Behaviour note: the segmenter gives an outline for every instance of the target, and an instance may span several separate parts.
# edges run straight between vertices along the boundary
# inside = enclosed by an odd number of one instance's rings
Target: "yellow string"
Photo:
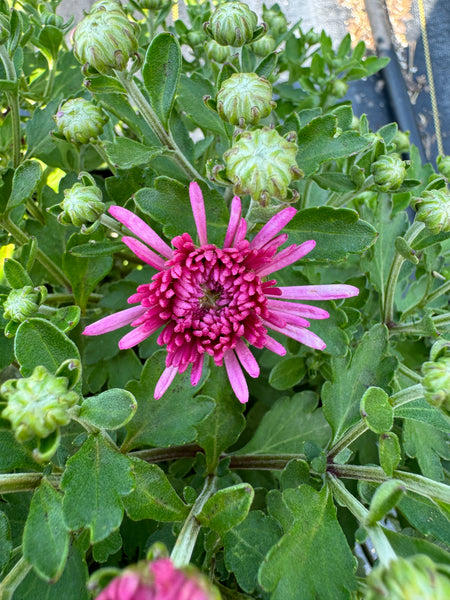
[[[444,155],[444,150],[443,146],[440,122],[435,88],[432,67],[429,45],[426,27],[426,20],[423,0],[418,0],[419,15],[420,19],[420,24],[423,43],[428,81],[429,85],[433,116],[438,152],[440,155]]]
[[[179,16],[179,11],[178,2],[174,2],[173,6],[172,7],[172,15],[173,21],[174,21],[178,20]]]

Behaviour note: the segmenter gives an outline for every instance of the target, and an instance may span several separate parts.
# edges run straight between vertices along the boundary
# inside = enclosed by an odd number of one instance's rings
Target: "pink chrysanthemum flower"
[[[279,233],[297,212],[293,207],[285,208],[270,219],[251,241],[245,240],[247,225],[242,215],[240,198],[232,199],[230,218],[222,249],[208,243],[205,209],[201,190],[195,181],[190,186],[190,198],[199,241],[198,246],[186,232],[172,240],[173,250],[140,218],[122,207],[112,206],[108,211],[146,244],[133,237],[125,236],[121,239],[140,259],[158,270],[149,284],[140,285],[128,301],[136,306],[106,317],[86,327],[84,335],[98,335],[129,325],[134,328],[118,342],[121,349],[131,348],[162,328],[157,343],[167,347],[166,367],[155,388],[154,397],[159,399],[169,387],[177,372],[183,372],[192,364],[191,382],[194,387],[200,380],[205,355],[210,355],[218,366],[225,365],[231,385],[240,402],[248,401],[248,389],[243,369],[252,377],[259,377],[259,367],[248,345],[268,349],[280,355],[286,354],[285,348],[267,333],[270,328],[312,348],[323,350],[327,344],[309,329],[309,319],[325,319],[330,316],[324,309],[291,301],[340,299],[357,295],[360,291],[353,286],[341,284],[279,287],[274,279],[267,279],[271,274],[297,261],[311,251],[316,244],[313,240],[279,249],[288,240],[288,235]]]
[[[216,590],[206,584],[198,573],[189,570],[183,571],[175,568],[170,559],[161,557],[148,565],[140,564],[114,578],[100,594],[96,600],[217,600],[219,596]]]

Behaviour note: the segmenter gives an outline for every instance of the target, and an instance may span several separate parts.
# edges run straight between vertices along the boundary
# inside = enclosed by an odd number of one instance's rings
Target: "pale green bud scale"
[[[254,73],[236,73],[222,83],[222,87],[217,95],[217,110],[222,120],[229,122],[234,125],[243,128],[247,125],[255,126],[259,123],[260,119],[268,116],[276,105],[272,100],[272,85],[264,78],[260,77]]]

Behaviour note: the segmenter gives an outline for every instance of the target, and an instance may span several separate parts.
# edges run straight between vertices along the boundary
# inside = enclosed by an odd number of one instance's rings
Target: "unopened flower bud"
[[[278,10],[273,6],[269,8],[264,7],[262,15],[263,21],[267,24],[269,32],[276,37],[286,32],[288,27],[288,22],[286,17],[279,7]]]
[[[77,98],[68,101],[61,105],[58,111],[54,117],[59,133],[73,143],[85,144],[96,139],[103,132],[103,128],[108,118],[101,108],[95,105],[91,102],[82,98]]]
[[[409,132],[405,132],[398,130],[393,140],[393,144],[395,145],[395,149],[397,153],[402,154],[410,151]]]
[[[446,232],[450,231],[450,197],[446,189],[435,189],[431,190],[427,190],[423,193],[422,198],[415,202],[417,211],[416,218],[420,221],[424,222],[427,229],[436,234],[442,232]]]
[[[275,129],[265,128],[241,133],[230,150],[224,153],[227,177],[234,183],[234,193],[238,195],[250,194],[253,199],[266,205],[271,197],[282,200],[287,196],[289,184],[295,179],[299,178],[302,174],[296,163],[297,144],[280,136]]]
[[[204,24],[205,31],[219,44],[225,46],[240,47],[247,43],[251,42],[257,29],[257,15],[244,3],[237,1],[234,1],[219,5],[211,16],[210,21]]]
[[[331,93],[334,97],[339,99],[344,97],[346,94],[348,90],[348,84],[343,81],[340,79],[336,79],[332,82],[331,89]]]
[[[129,21],[120,4],[107,0],[103,0],[92,7],[91,11],[76,27],[73,37],[73,51],[75,56],[80,63],[103,74],[110,75],[114,70],[123,71],[127,66],[128,60],[136,54],[138,49],[137,32],[137,25]]]
[[[201,30],[190,30],[187,34],[187,40],[191,46],[192,47],[197,46],[205,41],[206,37],[204,32]]]
[[[447,600],[450,596],[450,579],[440,571],[438,567],[427,555],[416,555],[408,558],[399,558],[390,562],[388,566],[380,566],[373,570],[369,576],[367,582],[369,586],[369,590],[365,597],[366,600]]]
[[[39,366],[34,369],[32,376],[21,379],[12,379],[4,382],[0,388],[0,394],[9,402],[2,413],[2,417],[10,421],[17,440],[21,442],[29,440],[36,436],[41,439],[47,437],[61,426],[67,425],[70,421],[69,409],[77,403],[79,397],[77,393],[68,389],[68,381],[66,377],[58,377],[48,372],[44,366]]]
[[[437,165],[439,172],[443,175],[448,179],[450,179],[450,156],[446,155],[440,155],[437,159]]]
[[[257,56],[264,57],[274,51],[276,47],[276,41],[270,34],[266,34],[251,44],[251,47]]]
[[[215,61],[219,63],[223,63],[230,59],[230,49],[226,46],[218,44],[215,40],[212,39],[207,42],[206,47],[206,53],[209,59]]]
[[[222,87],[217,95],[217,111],[222,119],[236,126],[243,128],[247,125],[256,126],[259,122],[261,118],[267,117],[276,105],[272,100],[272,85],[264,78],[260,77],[254,73],[235,73],[228,79],[222,82]]]
[[[406,170],[404,161],[402,161],[400,157],[394,154],[381,156],[376,162],[372,164],[371,171],[373,175],[375,183],[379,190],[384,192],[398,190],[406,177]]]
[[[422,369],[424,376],[422,384],[425,391],[424,397],[430,404],[441,408],[450,415],[450,357],[443,356],[434,362],[427,362],[423,364]]]
[[[170,2],[170,0],[135,0],[135,2],[138,6],[141,9],[145,9],[153,11],[157,11],[160,10]]]
[[[3,314],[4,318],[10,320],[20,323],[36,314],[39,309],[40,304],[44,301],[47,295],[47,289],[43,286],[38,287],[26,286],[19,289],[12,289],[3,304],[4,313]]]
[[[95,223],[104,212],[106,208],[102,200],[102,193],[100,189],[94,185],[85,185],[82,183],[76,183],[69,189],[64,191],[64,200],[59,204],[63,211],[58,217],[59,221],[64,224],[72,224],[78,227],[89,225]]]

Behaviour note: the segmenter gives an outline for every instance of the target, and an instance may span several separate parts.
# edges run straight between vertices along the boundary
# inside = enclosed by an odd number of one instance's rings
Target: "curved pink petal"
[[[153,330],[148,327],[147,323],[138,326],[121,338],[118,344],[120,349],[123,350],[131,348],[140,343],[149,337],[156,329]]]
[[[267,305],[269,309],[274,309],[282,313],[289,313],[296,314],[303,317],[314,319],[326,319],[330,317],[329,312],[321,308],[305,304],[302,304],[280,300],[269,299]]]
[[[239,401],[242,403],[248,402],[249,397],[248,386],[240,365],[233,350],[227,350],[224,355],[224,361],[229,380],[233,390]]]
[[[192,365],[191,376],[191,384],[192,386],[196,386],[199,382],[201,378],[204,360],[204,354],[202,354],[197,357],[195,361]]]
[[[167,258],[172,258],[173,254],[172,250],[152,228],[136,215],[130,211],[122,207],[113,205],[109,209],[109,213],[115,218],[129,229],[133,233],[142,240],[153,248],[163,256]]]
[[[250,249],[260,248],[277,235],[286,224],[290,222],[297,212],[295,208],[291,207],[287,207],[272,217],[262,228],[251,242],[250,245]]]
[[[245,239],[247,231],[247,223],[245,219],[241,218],[238,226],[236,232],[235,237],[233,241],[233,247],[237,247],[237,245]]]
[[[351,285],[339,284],[328,284],[326,285],[312,285],[300,286],[278,287],[281,292],[281,298],[303,300],[329,300],[353,297],[359,295],[359,289]],[[267,294],[268,297],[274,297],[273,295]]]
[[[167,390],[178,372],[178,368],[175,366],[166,367],[157,383],[155,387],[154,394],[154,399],[159,400]]]
[[[130,324],[134,320],[146,312],[147,308],[139,305],[113,314],[103,318],[87,326],[82,333],[85,335],[90,335],[94,336],[110,332]]]
[[[289,312],[278,311],[277,309],[272,309],[269,314],[274,315],[283,320],[287,324],[295,325],[296,326],[310,328],[310,323],[305,319],[299,315]],[[267,319],[268,322],[278,325],[278,323],[272,319]]]
[[[232,247],[235,236],[240,222],[242,211],[241,201],[238,196],[234,196],[231,205],[229,222],[224,242],[223,247],[224,248]]]
[[[235,347],[235,351],[238,358],[244,368],[249,375],[253,378],[258,377],[260,373],[260,369],[258,364],[250,349],[248,347],[242,340],[239,340]]]
[[[314,349],[323,350],[326,346],[325,342],[318,336],[311,331],[307,329],[300,327],[296,327],[292,325],[288,324],[283,328],[277,327],[271,324],[267,324],[271,329],[280,333]]]
[[[268,275],[281,269],[301,259],[315,247],[316,243],[314,240],[310,240],[301,244],[300,246],[292,248],[288,248],[282,251],[277,255],[273,259],[270,263],[256,270],[256,273],[261,277]]]
[[[144,262],[159,270],[163,270],[165,267],[165,261],[159,256],[151,250],[144,244],[135,238],[127,236],[122,236],[122,242],[127,245],[130,250],[139,258]]]
[[[202,193],[199,185],[195,182],[191,182],[189,188],[189,192],[192,210],[198,234],[200,245],[207,245],[207,231],[205,207]]]

